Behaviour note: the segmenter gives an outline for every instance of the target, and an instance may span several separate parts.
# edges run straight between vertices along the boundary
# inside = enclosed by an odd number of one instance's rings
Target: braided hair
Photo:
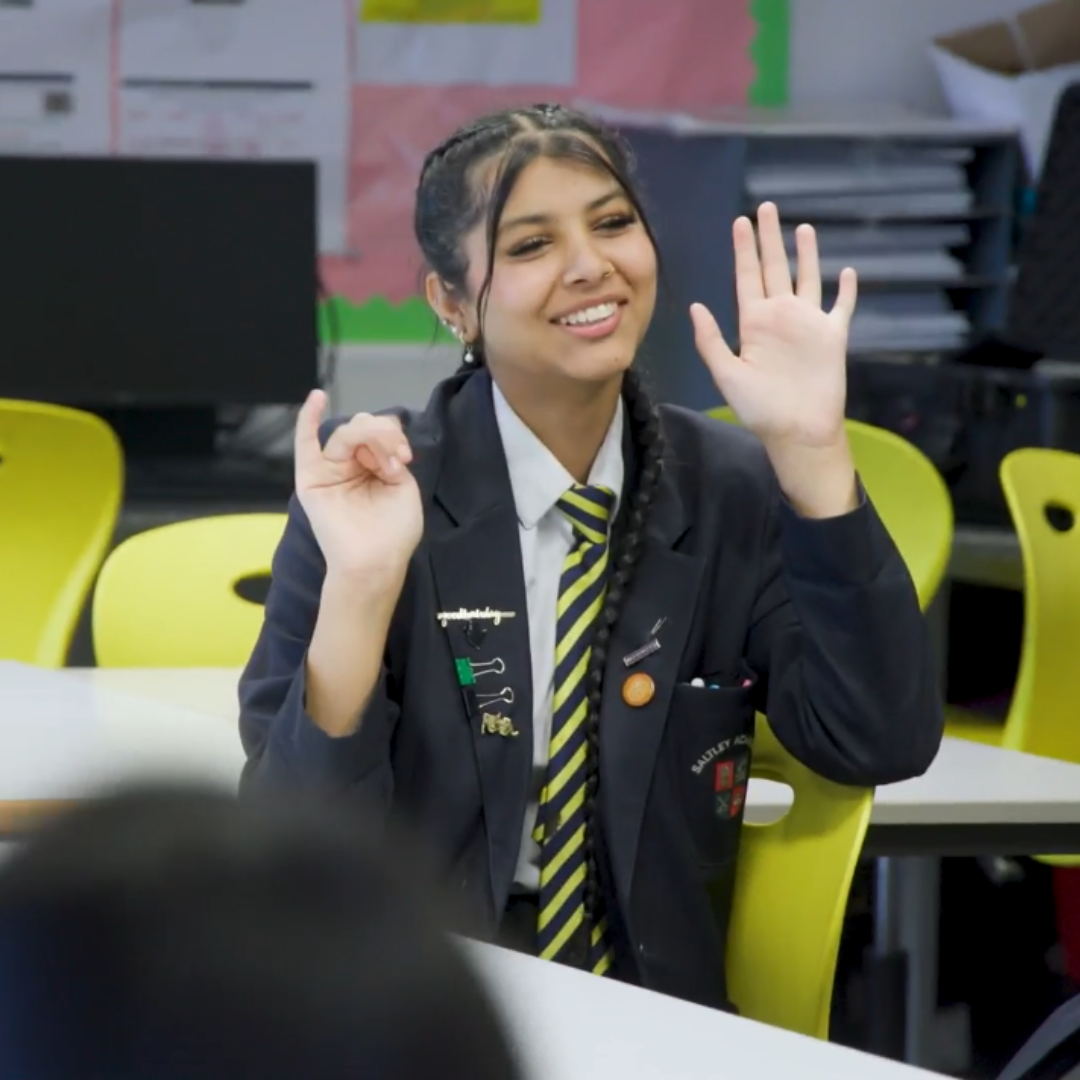
[[[415,235],[428,266],[451,292],[465,296],[468,265],[462,238],[484,220],[486,225],[488,267],[475,300],[479,335],[466,351],[461,370],[475,370],[484,364],[482,327],[495,261],[497,229],[506,204],[521,173],[539,157],[571,161],[611,176],[625,193],[658,254],[656,240],[631,179],[633,161],[630,148],[618,134],[583,113],[558,105],[547,104],[492,113],[462,127],[425,157],[418,186],[414,218]],[[664,446],[657,413],[636,370],[625,372],[622,391],[637,467],[629,474],[625,508],[613,541],[604,607],[595,629],[586,681],[588,709],[586,728],[588,750],[585,805],[586,919],[593,927],[600,917],[602,900],[596,853],[596,809],[599,786],[599,719],[608,647],[638,562],[660,474]],[[480,166],[497,165],[491,186],[480,183]]]

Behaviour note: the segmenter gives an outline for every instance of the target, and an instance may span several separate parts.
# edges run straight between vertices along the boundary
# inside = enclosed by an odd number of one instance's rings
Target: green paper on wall
[[[319,319],[320,339],[325,342],[356,343],[439,344],[453,343],[454,339],[438,322],[426,301],[420,297],[409,298],[397,305],[380,296],[358,304],[341,297],[335,297],[320,306]]]
[[[756,106],[779,106],[787,104],[789,99],[790,31],[790,0],[749,0],[751,15],[757,24],[758,29],[749,51],[756,67],[756,77],[748,92],[748,104]]]

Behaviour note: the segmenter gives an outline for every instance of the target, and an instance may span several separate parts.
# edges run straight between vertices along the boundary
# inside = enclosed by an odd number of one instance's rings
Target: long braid
[[[657,413],[636,372],[629,368],[624,377],[623,392],[628,422],[637,456],[637,470],[629,493],[625,527],[616,541],[610,561],[606,599],[593,640],[589,667],[586,676],[588,714],[586,719],[587,757],[586,791],[584,812],[586,868],[585,904],[587,926],[594,927],[599,917],[601,895],[596,853],[596,805],[599,787],[599,725],[604,676],[610,640],[619,619],[624,599],[631,583],[644,542],[646,529],[661,472],[664,446]]]

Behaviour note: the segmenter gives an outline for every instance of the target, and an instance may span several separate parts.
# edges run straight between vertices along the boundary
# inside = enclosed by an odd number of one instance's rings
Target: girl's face
[[[650,238],[628,198],[611,176],[577,163],[540,156],[523,170],[507,201],[496,238],[494,266],[481,328],[477,324],[476,300],[488,267],[486,226],[481,224],[466,237],[469,303],[462,310],[469,340],[481,330],[485,359],[497,377],[559,376],[577,381],[603,382],[628,369],[644,336],[656,305],[657,257]]]

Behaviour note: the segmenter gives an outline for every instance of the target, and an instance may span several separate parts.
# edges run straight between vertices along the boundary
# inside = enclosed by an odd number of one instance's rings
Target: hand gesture
[[[844,439],[844,414],[846,394],[846,355],[849,326],[856,304],[856,275],[850,267],[841,273],[837,299],[829,313],[822,310],[822,282],[814,228],[801,224],[796,231],[797,275],[793,285],[776,206],[768,202],[759,207],[757,237],[751,220],[741,216],[733,225],[736,288],[739,312],[740,355],[735,355],[725,341],[713,315],[700,303],[691,306],[697,348],[721,393],[743,424],[767,443],[819,448],[833,445]]]
[[[418,485],[406,466],[412,461],[412,450],[396,418],[359,414],[333,431],[324,448],[320,445],[319,428],[326,405],[326,394],[319,390],[313,391],[299,412],[295,435],[295,489],[326,561],[328,571],[360,579],[376,588],[399,582],[423,532],[423,513]]]

